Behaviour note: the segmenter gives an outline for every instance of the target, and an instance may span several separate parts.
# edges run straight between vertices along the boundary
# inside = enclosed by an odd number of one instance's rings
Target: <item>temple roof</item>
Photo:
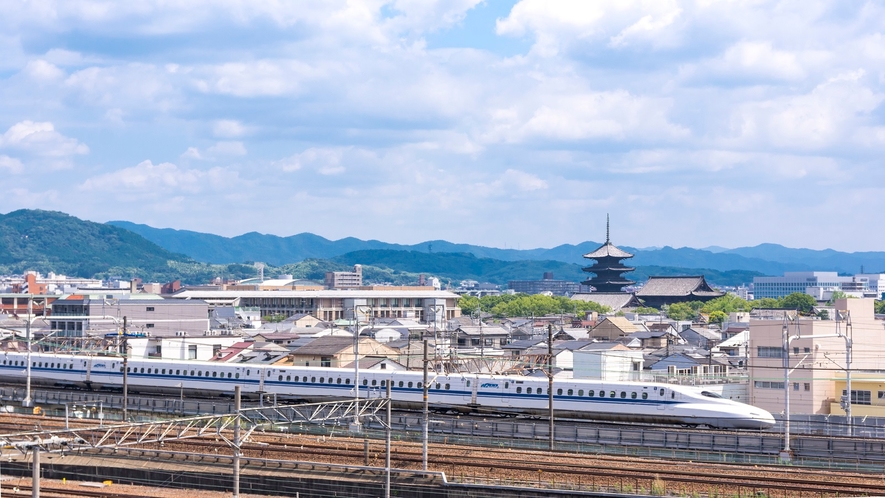
[[[640,290],[636,292],[636,296],[640,298],[647,296],[687,296],[691,295],[700,296],[721,296],[726,293],[714,290],[706,281],[704,276],[691,276],[669,277],[650,276],[647,282]]]
[[[628,293],[610,293],[595,292],[591,293],[577,293],[572,295],[570,299],[575,300],[593,302],[610,308],[612,312],[616,312],[625,307],[637,307],[641,305],[637,298],[632,294]]]
[[[583,256],[584,258],[593,259],[598,259],[607,257],[622,258],[632,258],[633,254],[627,252],[615,246],[608,241],[594,251]]]

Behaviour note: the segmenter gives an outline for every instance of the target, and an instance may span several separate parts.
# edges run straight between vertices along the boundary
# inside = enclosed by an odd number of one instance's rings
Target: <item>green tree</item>
[[[847,295],[845,292],[841,291],[834,291],[831,296],[831,297],[827,302],[828,305],[834,305],[836,300],[839,299],[845,299],[852,298],[852,296]]]
[[[810,313],[816,304],[815,298],[805,293],[796,292],[784,297],[781,301],[781,308],[788,309],[796,309],[803,313]]]
[[[709,312],[709,321],[712,323],[716,323],[720,324],[727,320],[729,316],[725,312],[717,310]]]
[[[774,298],[763,298],[755,300],[751,303],[753,309],[777,309],[782,308],[781,300]]]
[[[670,319],[679,321],[692,320],[697,316],[697,312],[692,307],[689,303],[682,302],[678,303],[675,303],[669,306],[667,310],[667,315]]]
[[[652,307],[644,306],[640,306],[635,309],[636,314],[657,314],[661,311],[657,309]]]
[[[463,315],[469,316],[474,314],[480,307],[481,303],[480,299],[474,296],[467,295],[463,295],[459,300],[458,305],[461,309],[462,316]]]
[[[750,311],[752,308],[751,304],[747,301],[733,294],[726,294],[726,295],[707,302],[702,306],[701,311],[705,313],[710,313],[717,311],[727,314],[740,311]]]
[[[879,300],[881,301],[876,301],[874,306],[875,308],[875,313],[880,314],[885,314],[885,300]]]
[[[608,312],[610,309],[593,302],[575,301],[562,297],[554,297],[542,295],[533,295],[519,294],[510,299],[501,300],[489,310],[495,317],[538,316],[553,315],[576,310],[579,312],[586,311]],[[485,302],[482,309],[485,310]]]

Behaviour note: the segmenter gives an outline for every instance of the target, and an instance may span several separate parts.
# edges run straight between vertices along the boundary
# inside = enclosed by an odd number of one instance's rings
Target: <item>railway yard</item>
[[[509,446],[499,448],[466,444],[463,438],[435,440],[428,447],[428,472],[422,472],[422,443],[394,437],[390,458],[392,485],[403,496],[537,496],[539,491],[560,496],[592,496],[602,493],[668,496],[875,496],[885,494],[885,474],[880,464],[876,473],[780,465],[726,464],[681,460],[608,455],[569,450],[567,446],[554,452]],[[42,475],[59,477],[41,484],[41,496],[102,496],[151,497],[180,496],[180,487],[189,484],[200,491],[187,493],[192,497],[230,496],[233,456],[231,431],[226,428],[193,439],[171,440],[112,448],[73,444],[59,452],[44,454],[41,460]],[[316,428],[312,431],[253,432],[241,446],[241,472],[247,493],[254,482],[271,483],[279,496],[382,496],[386,454],[384,439],[353,436],[345,431]],[[65,418],[14,414],[0,416],[0,435],[40,432],[65,433]],[[30,452],[4,447],[0,469],[3,474],[29,475]],[[89,440],[115,426],[94,420],[75,419],[68,421],[68,428]],[[30,478],[2,481],[3,494],[17,488],[19,493],[28,493]],[[112,486],[99,488],[76,485],[86,474],[90,482],[114,481]]]

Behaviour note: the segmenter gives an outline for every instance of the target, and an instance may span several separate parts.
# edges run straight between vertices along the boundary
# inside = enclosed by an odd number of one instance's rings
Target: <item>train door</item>
[[[511,381],[504,381],[503,385],[499,385],[501,397],[501,401],[503,405],[507,406],[511,406],[511,398],[508,396],[511,391]]]
[[[91,382],[92,364],[92,357],[88,357],[83,360],[83,367],[85,371],[85,382]]]
[[[470,404],[477,404],[477,396],[479,385],[479,380],[475,377],[467,380],[471,385],[470,393],[471,391],[471,397]]]
[[[258,371],[260,377],[259,380],[259,385],[258,392],[265,392],[265,381],[266,373],[267,369],[261,368],[259,368]]]

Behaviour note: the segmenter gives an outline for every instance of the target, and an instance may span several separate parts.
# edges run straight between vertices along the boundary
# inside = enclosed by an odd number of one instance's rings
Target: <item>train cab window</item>
[[[675,399],[675,391],[671,391],[671,399]]]
[[[409,381],[407,385],[409,389],[413,387],[413,382],[411,381]]]
[[[449,390],[450,388],[450,384],[448,383],[446,383],[444,387],[445,387],[445,390]]]
[[[363,383],[362,381],[363,386],[367,386],[368,384],[368,379],[363,379]]]
[[[572,389],[568,389],[567,391],[567,395],[570,396],[574,395],[573,394],[573,390]]]
[[[703,391],[700,393],[704,396],[714,398],[723,398],[720,395],[709,391]]]
[[[533,388],[529,387],[526,389],[526,393],[528,394],[532,394],[532,389]]]
[[[519,394],[522,392],[522,387],[519,387],[519,385],[516,389],[516,393]]]
[[[647,392],[643,392],[642,395],[642,399],[646,399],[648,398],[648,394]]]
[[[625,399],[626,397],[626,392],[623,392],[623,390],[620,394],[620,398]]]
[[[636,392],[632,392],[631,395],[631,399],[635,399],[637,398],[637,394]]]
[[[398,387],[402,388],[404,386],[404,382],[403,381],[399,381],[398,386]]]
[[[664,396],[665,392],[665,389],[661,388],[660,391],[660,396]]]

